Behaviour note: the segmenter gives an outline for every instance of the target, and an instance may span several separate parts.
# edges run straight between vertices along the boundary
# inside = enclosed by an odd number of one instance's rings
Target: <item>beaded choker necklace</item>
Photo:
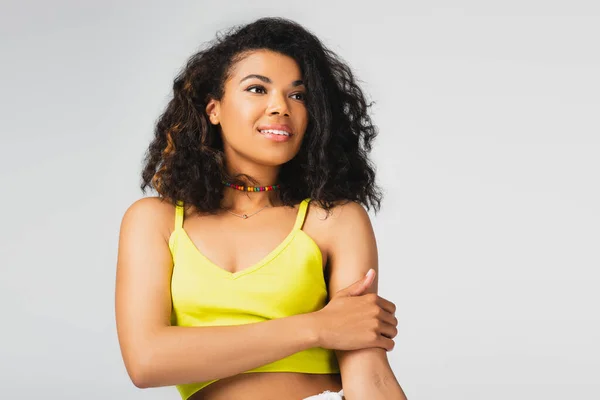
[[[225,181],[221,182],[226,186],[237,190],[250,192],[254,192],[271,191],[280,189],[280,185],[264,186],[247,186],[235,185]]]

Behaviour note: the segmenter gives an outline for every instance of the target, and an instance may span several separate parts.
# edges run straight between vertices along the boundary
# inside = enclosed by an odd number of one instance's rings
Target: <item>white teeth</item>
[[[280,130],[266,129],[268,130],[260,130],[261,133],[270,133],[278,135],[290,136],[288,132]]]

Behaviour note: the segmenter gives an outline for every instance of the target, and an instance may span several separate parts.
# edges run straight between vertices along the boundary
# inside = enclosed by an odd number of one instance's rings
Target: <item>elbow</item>
[[[138,364],[139,365],[133,366],[133,365],[127,368],[128,375],[133,384],[138,388],[142,389],[152,387],[147,373],[142,366]]]
[[[147,384],[143,377],[139,375],[130,375],[132,383],[138,388],[141,389],[143,389],[151,387],[149,384]]]
[[[154,380],[154,376],[153,371],[156,369],[152,366],[150,354],[145,354],[143,355],[138,355],[134,356],[127,366],[127,372],[133,384],[138,388],[143,389],[157,386]]]
[[[144,371],[140,370],[139,367],[138,368],[131,370],[129,373],[130,378],[132,382],[136,387],[141,389],[148,388],[152,387],[151,383]]]
[[[123,353],[126,369],[131,382],[138,388],[143,389],[147,388],[165,386],[164,377],[164,362],[160,350],[161,346],[157,341],[157,335],[147,336],[138,337],[131,341],[132,345],[128,346],[126,351]]]

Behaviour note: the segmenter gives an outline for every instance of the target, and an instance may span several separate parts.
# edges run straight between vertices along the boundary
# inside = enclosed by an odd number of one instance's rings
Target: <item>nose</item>
[[[289,116],[289,111],[287,102],[285,96],[282,94],[277,94],[276,92],[272,92],[272,94],[270,97],[270,101],[267,109],[267,113],[271,115],[276,114]]]

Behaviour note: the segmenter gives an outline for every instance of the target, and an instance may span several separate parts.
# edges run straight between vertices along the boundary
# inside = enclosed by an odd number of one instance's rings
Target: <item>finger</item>
[[[365,275],[365,276],[355,283],[357,285],[356,289],[353,294],[354,295],[359,295],[363,293],[365,289],[367,289],[372,283],[374,281],[375,271],[374,269],[369,269],[369,270]]]
[[[373,269],[370,269],[365,276],[361,280],[357,282],[357,288],[353,290],[352,289],[351,295],[354,296],[359,296],[364,294],[366,290],[370,287],[374,280],[375,272]]]
[[[395,325],[390,324],[386,323],[382,323],[379,332],[382,336],[392,339],[397,335],[398,331]]]
[[[380,296],[378,296],[376,303],[384,310],[392,314],[395,314],[396,310],[396,308],[395,304],[385,299]]]
[[[351,289],[349,290],[349,294],[352,296],[357,296],[362,295],[368,286],[365,283],[365,278],[362,278],[361,280],[352,285]]]
[[[365,276],[358,280],[354,283],[346,288],[341,290],[336,293],[339,295],[344,295],[357,296],[363,294],[366,288],[370,286],[374,279],[375,274],[375,270],[370,269]]]
[[[375,270],[371,268],[367,273],[365,276],[366,277],[365,282],[365,288],[367,288],[372,284],[374,280],[376,275],[376,271]]]
[[[395,347],[395,343],[393,340],[381,335],[378,341],[377,346],[383,348],[387,351],[391,351]]]
[[[383,312],[379,317],[380,320],[385,323],[388,324],[392,325],[396,327],[398,323],[398,321],[396,317],[392,314],[387,312]]]
[[[362,279],[354,283],[345,289],[342,290],[338,292],[341,295],[353,296],[357,296],[361,294],[364,290],[364,278],[360,278]]]

